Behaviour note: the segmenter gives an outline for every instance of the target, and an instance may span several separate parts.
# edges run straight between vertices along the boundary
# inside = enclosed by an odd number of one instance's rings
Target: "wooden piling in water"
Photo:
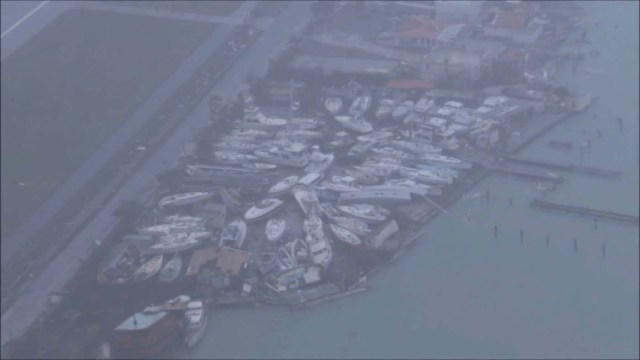
[[[546,242],[545,240],[546,244],[547,249],[549,246],[549,235],[546,236]]]
[[[621,117],[619,117],[617,118],[618,126],[619,130],[622,131],[623,129],[623,121]]]

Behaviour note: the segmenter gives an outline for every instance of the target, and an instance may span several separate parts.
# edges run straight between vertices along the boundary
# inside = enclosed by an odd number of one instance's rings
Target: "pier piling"
[[[574,247],[574,252],[577,253],[578,251],[578,245],[577,238],[575,238],[573,239]]]
[[[618,126],[619,130],[622,131],[623,129],[623,121],[621,117],[619,117],[617,118]]]
[[[520,229],[520,243],[523,244],[524,234],[523,229]]]
[[[545,241],[547,249],[549,246],[549,235],[546,236],[546,241]]]

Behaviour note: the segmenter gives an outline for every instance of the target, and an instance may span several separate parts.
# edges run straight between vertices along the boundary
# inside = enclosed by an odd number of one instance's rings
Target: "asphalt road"
[[[25,293],[2,317],[2,344],[24,333],[33,321],[40,315],[47,305],[47,295],[61,290],[96,246],[94,240],[106,237],[116,223],[112,213],[125,200],[137,200],[147,189],[155,185],[155,175],[169,167],[171,163],[180,157],[184,143],[192,139],[198,128],[207,125],[209,121],[208,99],[213,93],[228,98],[235,97],[246,77],[256,71],[263,71],[275,49],[291,36],[296,30],[297,26],[308,20],[310,1],[291,2],[256,42],[236,63],[233,67],[216,85],[209,94],[187,117],[177,130],[149,160],[104,207],[96,217],[85,226],[64,251],[53,260],[48,269],[32,282]],[[190,58],[183,65],[178,73],[186,66],[193,67],[198,60]],[[212,38],[219,38],[219,31],[224,30],[224,25],[218,28]],[[203,59],[208,54],[199,50],[193,55],[199,54]]]

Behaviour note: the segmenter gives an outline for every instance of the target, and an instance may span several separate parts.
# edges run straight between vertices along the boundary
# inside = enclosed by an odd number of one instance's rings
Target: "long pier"
[[[609,211],[599,210],[583,207],[579,207],[543,201],[541,200],[534,200],[530,203],[530,207],[560,211],[579,214],[583,216],[592,216],[596,218],[602,218],[615,220],[630,223],[637,225],[639,224],[639,217]]]
[[[538,172],[514,167],[503,164],[489,164],[485,163],[483,165],[486,169],[520,177],[543,181],[547,181],[556,183],[560,183],[564,181],[563,177],[559,175],[550,173]]]
[[[290,306],[290,310],[298,310],[321,304],[322,303],[335,300],[363,292],[368,291],[368,287],[359,286],[354,288],[323,297],[303,302],[296,304]]]
[[[506,160],[517,163],[551,169],[585,174],[604,177],[618,177],[623,173],[620,171],[603,169],[595,167],[578,165],[565,163],[561,163],[550,161],[544,161],[529,159],[505,154],[501,156]]]

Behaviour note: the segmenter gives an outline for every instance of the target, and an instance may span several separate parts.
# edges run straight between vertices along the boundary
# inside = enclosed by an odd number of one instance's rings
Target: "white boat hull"
[[[277,183],[271,187],[268,191],[269,194],[272,195],[283,193],[289,190],[298,182],[299,178],[298,176],[294,175],[287,177]]]
[[[276,241],[280,239],[284,233],[286,228],[286,223],[284,219],[274,218],[270,218],[267,222],[265,226],[265,233],[267,240],[272,242]]]
[[[330,97],[326,99],[325,98],[324,104],[325,108],[329,113],[333,115],[337,115],[340,111],[342,109],[343,103],[342,99],[341,99],[337,97]]]
[[[344,214],[358,218],[368,222],[380,222],[386,220],[387,216],[379,211],[375,211],[375,206],[373,211],[366,211],[369,207],[364,205],[341,205],[337,207],[339,211],[343,212]]]
[[[336,116],[335,119],[341,125],[350,130],[360,133],[367,133],[373,131],[373,126],[365,120],[356,120],[352,117],[346,116]]]
[[[181,206],[194,204],[208,199],[213,196],[213,193],[203,192],[198,193],[190,193],[174,195],[163,198],[159,202],[159,207],[176,206]]]
[[[157,255],[152,258],[146,262],[131,275],[130,280],[132,282],[142,282],[147,280],[152,277],[160,271],[162,265],[163,259],[163,255]]]
[[[220,235],[219,246],[223,246],[234,247],[238,249],[242,248],[247,232],[247,226],[245,222],[241,220],[235,220],[225,227]]]
[[[244,217],[246,222],[256,221],[266,216],[274,211],[285,203],[281,200],[273,198],[268,199],[264,199],[269,203],[267,204],[263,204],[259,207],[256,205],[253,206],[246,212]]]
[[[349,245],[354,246],[359,246],[363,244],[360,238],[348,230],[337,225],[331,224],[330,223],[330,227],[337,239]]]

